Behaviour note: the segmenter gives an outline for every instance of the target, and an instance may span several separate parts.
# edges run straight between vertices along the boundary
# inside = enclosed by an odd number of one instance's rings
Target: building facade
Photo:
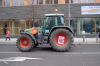
[[[50,13],[62,13],[65,15],[65,24],[68,25],[70,24],[71,26],[72,27],[75,34],[77,36],[85,34],[89,34],[89,35],[97,33],[98,29],[99,27],[100,29],[100,1],[98,0],[0,0],[0,7],[1,5],[0,10],[0,35],[4,35],[4,29],[5,27],[11,31],[12,35],[19,35],[20,31],[20,30],[25,29],[32,27],[34,23],[37,23],[39,27],[40,25],[41,27],[42,23],[44,14]],[[69,12],[70,14],[70,22],[69,24],[68,18],[69,20]],[[58,11],[56,12],[55,11],[55,9],[58,9]],[[70,6],[70,13],[69,10],[69,4]]]

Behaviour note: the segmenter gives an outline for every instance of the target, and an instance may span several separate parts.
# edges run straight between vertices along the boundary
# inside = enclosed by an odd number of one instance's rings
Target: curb
[[[84,43],[83,41],[83,38],[74,38],[74,43],[72,44],[100,44],[100,43],[96,41],[96,38],[86,38]],[[16,44],[16,42],[17,38],[11,38],[11,40],[5,40],[5,38],[0,38],[0,44],[9,44],[7,43],[12,44]]]
[[[78,45],[85,44],[83,45],[87,44],[91,45],[94,44],[98,44],[99,46],[100,43],[90,43],[84,42],[86,43],[72,43],[77,45],[80,44]]]

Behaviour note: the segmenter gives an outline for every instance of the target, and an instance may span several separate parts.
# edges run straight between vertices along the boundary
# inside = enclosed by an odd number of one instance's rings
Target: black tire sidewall
[[[17,47],[19,50],[24,52],[31,51],[34,46],[34,41],[27,35],[21,35],[18,39],[16,43],[17,43]],[[26,48],[22,48],[20,45],[20,40],[22,39],[25,38],[29,39],[30,43],[30,46]]]

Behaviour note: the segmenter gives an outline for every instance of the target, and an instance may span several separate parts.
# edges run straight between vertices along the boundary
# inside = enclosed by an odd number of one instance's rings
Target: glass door
[[[10,30],[10,21],[8,20],[0,20],[0,33],[1,37],[3,35],[5,35],[6,31],[6,30]]]

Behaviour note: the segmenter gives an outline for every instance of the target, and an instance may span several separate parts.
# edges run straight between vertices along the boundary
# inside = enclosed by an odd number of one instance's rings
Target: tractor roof
[[[45,16],[57,16],[55,15],[60,16],[64,16],[64,14],[45,14]]]

